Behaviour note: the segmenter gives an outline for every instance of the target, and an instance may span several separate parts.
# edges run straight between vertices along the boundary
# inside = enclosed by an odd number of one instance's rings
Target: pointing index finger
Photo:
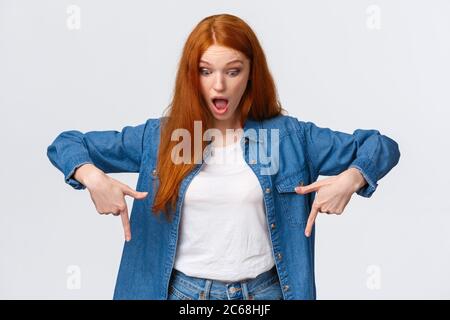
[[[319,212],[319,208],[313,203],[312,207],[307,223],[305,230],[305,236],[308,237],[311,235],[313,224],[314,226],[315,220]]]
[[[127,207],[125,205],[125,209],[120,213],[123,227],[124,231],[125,239],[126,241],[130,241],[131,239],[131,231]]]

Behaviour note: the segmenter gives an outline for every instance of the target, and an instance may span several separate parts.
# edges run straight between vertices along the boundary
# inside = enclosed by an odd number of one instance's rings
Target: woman
[[[314,273],[314,222],[318,213],[341,214],[353,193],[369,198],[377,187],[377,181],[387,174],[398,162],[400,153],[396,142],[374,130],[357,130],[352,134],[334,131],[283,114],[263,51],[253,31],[244,21],[232,15],[223,14],[206,17],[195,28],[186,41],[179,66],[173,99],[165,117],[150,119],[138,126],[126,126],[120,131],[62,132],[48,148],[48,158],[65,176],[65,181],[75,189],[87,188],[99,214],[121,215],[126,239],[114,295],[114,299],[316,299]],[[137,191],[105,174],[114,172],[139,172]],[[130,224],[124,195],[135,198]],[[319,175],[331,176],[316,182]]]

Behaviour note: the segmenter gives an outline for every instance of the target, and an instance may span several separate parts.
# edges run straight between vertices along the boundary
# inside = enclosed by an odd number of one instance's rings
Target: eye
[[[201,75],[206,76],[210,74],[210,71],[208,69],[204,68],[200,68],[199,70]]]
[[[228,73],[229,75],[233,77],[237,76],[240,72],[242,70],[238,69],[232,69],[234,70],[230,70]]]

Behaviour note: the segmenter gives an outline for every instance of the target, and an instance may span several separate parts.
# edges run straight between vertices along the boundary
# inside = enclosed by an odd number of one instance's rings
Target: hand
[[[318,181],[306,186],[300,186],[295,188],[296,193],[304,195],[313,192],[317,192],[312,207],[307,223],[305,231],[305,236],[309,237],[316,218],[319,212],[330,214],[336,214],[340,216],[354,193],[367,183],[366,181],[358,169],[354,168],[349,168],[349,169],[336,176],[332,176],[328,178]]]
[[[86,186],[96,207],[97,211],[101,214],[109,214],[111,213],[116,216],[120,215],[121,217],[126,241],[131,241],[131,233],[128,210],[125,199],[125,195],[131,196],[135,199],[143,199],[147,196],[148,192],[139,192],[134,190],[130,187],[110,177],[102,172],[98,172],[95,174],[90,176],[87,180]]]

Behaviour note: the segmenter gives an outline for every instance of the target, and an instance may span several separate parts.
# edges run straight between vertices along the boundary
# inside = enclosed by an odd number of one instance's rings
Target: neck
[[[222,135],[225,136],[226,134],[226,130],[232,130],[241,129],[242,127],[240,123],[240,118],[238,117],[234,117],[236,118],[222,121],[217,121],[217,119],[214,123],[214,128],[215,128],[221,131]]]

